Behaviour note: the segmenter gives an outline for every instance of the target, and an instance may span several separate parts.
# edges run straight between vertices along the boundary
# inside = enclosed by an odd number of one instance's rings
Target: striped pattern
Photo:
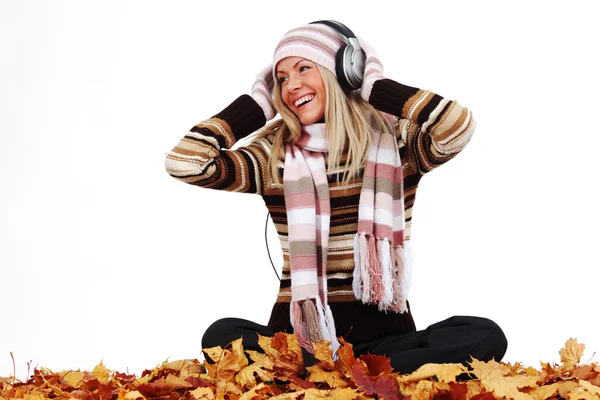
[[[314,144],[322,145],[318,149],[325,150],[325,124],[315,124],[306,128],[314,128],[314,137],[305,130],[303,136],[307,147],[303,148],[296,145],[286,145],[286,152],[283,176],[289,243],[289,257],[291,266],[292,304],[290,311],[290,319],[300,345],[310,352],[313,351],[311,343],[322,339],[330,340],[333,354],[339,347],[332,314],[327,303],[327,261],[330,219],[330,208],[329,189],[323,153],[315,151]]]
[[[366,102],[369,99],[374,83],[379,80],[384,78],[383,66],[376,53],[369,44],[360,37],[356,37],[360,46],[364,52],[366,57],[365,60],[365,66],[361,91],[361,96]]]
[[[408,311],[407,302],[407,284],[410,267],[405,256],[405,250],[409,243],[404,240],[405,221],[403,191],[403,172],[395,138],[390,135],[373,131],[371,145],[364,168],[363,181],[359,203],[358,228],[354,241],[354,256],[353,289],[354,295],[364,303],[376,303],[380,310],[402,312]]]
[[[282,38],[276,47],[274,54],[273,64],[276,68],[278,62],[287,57],[302,57],[310,60],[326,68],[336,75],[336,69],[335,64],[337,51],[345,44],[347,40],[343,35],[327,25],[319,24],[308,24],[288,31]]]
[[[167,172],[175,178],[187,183],[208,188],[258,194],[263,198],[279,235],[283,254],[282,277],[273,315],[289,316],[289,305],[291,301],[291,276],[288,225],[282,186],[274,185],[268,173],[268,165],[273,136],[256,140],[235,150],[229,150],[226,145],[243,138],[261,127],[265,122],[263,111],[249,96],[242,96],[210,120],[193,127],[166,157]],[[454,101],[449,101],[435,94],[386,79],[375,82],[370,98],[371,103],[380,110],[398,117],[395,125],[404,178],[405,239],[409,240],[411,235],[412,213],[420,180],[425,174],[456,156],[472,136],[475,126],[471,111]],[[342,169],[336,166],[335,173],[328,176],[330,203],[330,217],[327,262],[327,303],[343,304],[361,302],[353,295],[354,236],[358,228],[359,202],[362,179],[356,178],[342,185]],[[336,330],[344,336],[351,328],[352,335],[358,335],[361,327],[357,322],[360,316],[336,312]],[[388,313],[386,317],[394,320],[403,318],[404,314]],[[266,264],[257,257],[256,268],[267,268]],[[340,165],[345,162],[343,156]]]

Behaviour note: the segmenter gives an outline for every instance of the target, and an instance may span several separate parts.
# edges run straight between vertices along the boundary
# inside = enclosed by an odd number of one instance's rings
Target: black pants
[[[461,363],[466,364],[472,357],[482,361],[496,360],[500,361],[504,355],[507,347],[506,337],[498,325],[489,319],[467,316],[455,316],[434,324],[423,330],[400,335],[394,335],[358,344],[352,343],[355,356],[368,353],[388,357],[394,370],[403,374],[410,373],[426,363]],[[263,351],[258,345],[258,333],[263,336],[272,336],[276,333],[268,327],[247,320],[235,318],[225,318],[216,321],[208,328],[202,338],[202,348],[224,346],[232,341],[242,337],[244,349]],[[305,364],[310,365],[315,362],[314,356],[303,349]]]

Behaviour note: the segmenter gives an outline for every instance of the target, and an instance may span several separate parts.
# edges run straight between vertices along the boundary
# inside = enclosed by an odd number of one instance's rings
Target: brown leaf
[[[361,360],[355,363],[350,372],[350,376],[358,388],[370,395],[375,394],[387,400],[394,400],[399,399],[398,395],[399,391],[398,382],[391,376],[383,374],[374,379],[368,374],[368,370],[366,366]]]
[[[593,368],[591,365],[582,365],[573,369],[571,376],[575,378],[586,380],[590,380],[597,376],[598,376],[598,374]]]
[[[302,389],[315,388],[316,390],[317,386],[313,383],[303,379],[296,376],[291,376],[287,377],[292,384]]]
[[[390,359],[384,356],[368,354],[364,354],[359,357],[367,366],[369,374],[375,376],[382,374],[382,373],[389,374],[393,372],[393,370],[390,364]]]

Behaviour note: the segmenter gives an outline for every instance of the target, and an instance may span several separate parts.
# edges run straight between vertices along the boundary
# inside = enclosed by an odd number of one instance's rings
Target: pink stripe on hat
[[[273,63],[274,72],[278,62],[287,57],[295,56],[305,58],[318,64],[326,68],[336,76],[335,60],[337,51],[348,41],[345,37],[334,29],[326,25],[320,24],[309,24],[290,30],[285,34],[276,47]]]

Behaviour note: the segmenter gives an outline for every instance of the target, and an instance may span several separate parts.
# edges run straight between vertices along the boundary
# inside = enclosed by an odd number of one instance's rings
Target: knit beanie
[[[287,57],[295,56],[305,58],[320,65],[336,75],[336,54],[339,49],[348,42],[345,36],[329,26],[322,24],[308,24],[291,30],[286,33],[277,45],[274,53],[273,68],[274,73],[278,62]]]

